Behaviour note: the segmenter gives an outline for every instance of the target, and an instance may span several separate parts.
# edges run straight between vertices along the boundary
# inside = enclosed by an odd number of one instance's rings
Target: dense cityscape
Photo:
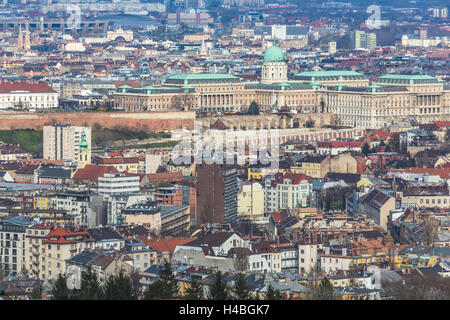
[[[450,300],[450,22],[447,5],[441,1],[283,0],[2,0],[0,14],[0,300]]]

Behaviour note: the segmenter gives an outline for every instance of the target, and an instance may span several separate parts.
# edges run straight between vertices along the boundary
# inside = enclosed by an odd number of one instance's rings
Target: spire
[[[88,142],[86,140],[86,135],[84,127],[81,134],[81,140],[79,144],[80,150],[80,151],[83,150],[87,150],[88,146]]]
[[[17,51],[22,51],[23,47],[23,42],[22,31],[21,22],[19,25],[18,43],[17,47]]]
[[[27,22],[26,26],[25,39],[24,45],[24,49],[25,51],[29,51],[30,49],[30,36],[29,29],[29,25]]]

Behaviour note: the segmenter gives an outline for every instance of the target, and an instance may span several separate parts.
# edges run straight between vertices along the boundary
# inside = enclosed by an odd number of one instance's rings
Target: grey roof
[[[390,282],[394,282],[402,280],[402,276],[398,273],[394,271],[386,269],[380,269],[380,278],[381,282],[389,281]]]
[[[123,237],[115,230],[111,228],[96,228],[92,229],[87,230],[90,236],[96,240],[97,242],[99,241],[112,240],[123,240]]]
[[[70,179],[71,177],[71,171],[67,169],[55,167],[41,167],[39,170],[39,177],[51,178]]]
[[[89,265],[90,263],[91,262],[101,254],[91,251],[86,250],[74,256],[69,259],[67,259],[67,262],[69,262],[81,265]]]
[[[162,205],[161,207],[160,205],[161,212],[161,216],[164,217],[170,214],[181,210],[190,207],[188,206],[172,206]]]

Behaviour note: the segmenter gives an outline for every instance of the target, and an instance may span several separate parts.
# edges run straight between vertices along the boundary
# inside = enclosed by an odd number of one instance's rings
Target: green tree
[[[366,157],[370,152],[370,148],[367,142],[363,145],[362,152]]]
[[[165,284],[160,280],[156,280],[148,286],[144,293],[143,298],[145,300],[153,300],[162,299],[166,297],[167,296]]]
[[[174,297],[178,295],[178,282],[175,277],[173,269],[171,263],[167,261],[165,261],[164,265],[162,271],[161,269],[160,279],[163,283],[165,286],[165,298]]]
[[[90,265],[87,270],[82,272],[80,289],[77,293],[78,298],[82,300],[99,300],[103,298],[103,291],[102,289],[96,273]]]
[[[71,299],[71,292],[67,285],[67,278],[65,274],[60,273],[56,281],[52,291],[53,300],[67,300]]]
[[[254,101],[252,101],[249,107],[247,114],[250,115],[259,115],[260,113],[258,104]]]
[[[143,299],[147,300],[164,299],[171,298],[177,296],[178,292],[178,284],[174,274],[172,266],[170,262],[166,261],[161,271],[160,275],[160,279],[154,282],[145,290]]]
[[[238,273],[235,278],[234,295],[234,299],[237,300],[248,300],[251,298],[250,291],[247,281],[244,274],[242,273]]]
[[[186,290],[186,294],[185,298],[189,300],[198,300],[202,299],[203,295],[203,285],[195,278],[193,278],[191,282],[189,287]]]
[[[281,300],[282,296],[280,291],[276,289],[273,288],[271,284],[269,284],[265,298],[265,300]]]
[[[210,289],[209,299],[212,300],[229,300],[230,297],[229,292],[226,281],[223,278],[222,274],[220,272],[216,272],[216,279]]]
[[[130,277],[125,274],[122,270],[118,275],[112,275],[108,278],[106,283],[103,289],[103,295],[106,300],[136,300],[137,296],[136,292],[132,285]]]
[[[311,291],[310,296],[312,300],[338,300],[338,296],[334,293],[334,289],[332,285],[328,279],[324,278],[319,284],[314,286]]]
[[[43,288],[41,284],[39,287],[33,289],[32,293],[31,291],[30,299],[35,300],[42,300],[42,296]]]

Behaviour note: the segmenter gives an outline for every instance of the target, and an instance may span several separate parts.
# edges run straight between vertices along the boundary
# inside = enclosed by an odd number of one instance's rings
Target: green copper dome
[[[88,147],[88,142],[86,140],[86,134],[84,128],[83,128],[81,136],[81,140],[79,144],[80,150],[86,150]]]
[[[264,56],[264,63],[267,62],[283,62],[284,60],[284,54],[283,50],[279,47],[275,45],[273,45],[265,51]]]

